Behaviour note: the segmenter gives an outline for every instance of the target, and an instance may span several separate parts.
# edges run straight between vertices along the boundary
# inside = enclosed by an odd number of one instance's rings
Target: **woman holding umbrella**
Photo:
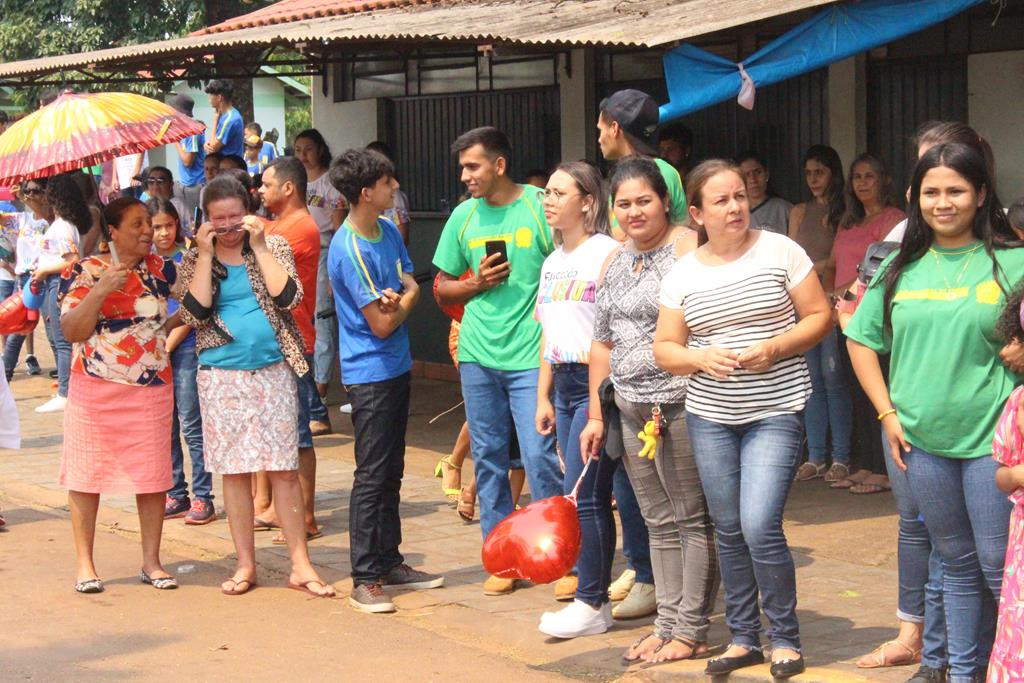
[[[61,280],[61,325],[65,339],[76,344],[70,381],[72,389],[64,418],[64,441],[60,483],[68,487],[77,558],[77,592],[98,593],[104,590],[93,561],[93,544],[100,493],[135,493],[138,508],[143,555],[139,580],[158,589],[174,589],[178,584],[162,567],[159,556],[165,492],[171,488],[170,438],[173,406],[172,373],[165,347],[168,327],[167,300],[175,280],[175,266],[152,252],[153,232],[147,207],[134,198],[117,198],[105,208],[111,252],[88,257],[74,264]]]

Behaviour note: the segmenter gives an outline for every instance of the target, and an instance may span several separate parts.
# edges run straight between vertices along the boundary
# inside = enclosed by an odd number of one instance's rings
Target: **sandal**
[[[880,475],[872,475],[876,480],[870,481],[871,477],[863,482],[857,484],[849,489],[850,494],[863,495],[867,495],[889,491],[891,490],[891,485],[888,483],[887,478]]]
[[[824,481],[831,483],[839,482],[848,478],[850,474],[849,466],[843,463],[833,463],[824,475]]]
[[[640,637],[627,649],[627,653],[631,650],[636,650],[643,642],[649,638],[657,638],[661,641],[660,648],[666,640],[661,638],[654,632],[650,632]],[[624,653],[621,658],[623,665],[628,666],[641,661],[642,661],[640,656],[632,658],[628,657]]]
[[[241,579],[237,580],[233,578],[229,578],[225,583],[229,582],[233,584],[231,590],[227,589],[222,585],[221,589],[223,594],[231,596],[243,595],[253,588],[257,585],[255,580]]]
[[[863,669],[883,668],[915,664],[921,662],[921,649],[915,650],[901,641],[895,639],[883,643],[857,661],[856,666]],[[903,650],[906,656],[889,658],[886,648],[892,644]]]
[[[871,475],[870,471],[862,469],[842,479],[838,480],[831,484],[829,488],[834,489],[848,489],[862,483]]]
[[[651,654],[657,654],[670,643],[674,642],[678,642],[688,647],[690,651],[688,655],[684,656],[674,657],[657,661],[645,660],[650,665],[657,665],[677,661],[689,660],[706,657],[708,653],[708,649],[705,643],[699,643],[680,638],[662,638],[660,643]],[[703,649],[700,648],[703,644]]]
[[[826,469],[826,465],[823,463],[819,465],[811,462],[804,462],[798,469],[793,480],[798,482],[807,481],[822,477]]]
[[[451,456],[441,457],[436,466],[434,473],[435,477],[442,479],[442,490],[449,505],[455,508],[459,502],[460,488],[446,488],[443,484],[444,474],[446,473],[445,468],[459,472],[461,479],[461,469],[453,465],[451,461]]]
[[[475,506],[476,496],[467,485],[461,489],[457,507],[456,509],[459,516],[467,523],[473,523],[475,512]],[[467,492],[469,495],[467,498]]]

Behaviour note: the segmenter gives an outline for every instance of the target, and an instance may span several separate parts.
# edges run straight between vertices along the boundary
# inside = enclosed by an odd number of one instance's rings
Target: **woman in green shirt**
[[[1008,292],[1024,270],[1024,251],[1012,241],[983,156],[973,148],[958,143],[935,146],[919,160],[913,178],[907,230],[899,250],[883,264],[847,328],[849,350],[856,374],[878,413],[896,466],[905,471],[934,545],[943,560],[950,682],[980,680],[991,649],[995,613],[983,606],[999,599],[1011,506],[995,484],[996,464],[991,457],[993,432],[1003,405],[1019,379],[998,358],[1002,342],[994,329]],[[878,360],[879,354],[891,354],[890,385],[887,389]]]

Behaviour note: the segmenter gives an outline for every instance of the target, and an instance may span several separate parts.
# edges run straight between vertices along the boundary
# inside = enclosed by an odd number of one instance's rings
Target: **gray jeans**
[[[713,530],[688,436],[682,403],[661,405],[663,416],[660,441],[654,460],[637,457],[643,445],[637,436],[651,416],[653,404],[635,404],[616,396],[616,402],[620,410],[625,449],[624,464],[649,532],[657,611],[655,630],[658,637],[679,639],[692,643],[706,643],[710,616],[718,588],[719,580]]]

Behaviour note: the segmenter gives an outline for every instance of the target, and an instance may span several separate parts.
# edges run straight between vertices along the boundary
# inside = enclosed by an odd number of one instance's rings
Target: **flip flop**
[[[323,537],[323,531],[319,529],[315,532],[307,532],[306,537],[307,542]],[[287,539],[283,538],[276,538],[272,539],[272,544],[282,546],[287,545]]]
[[[223,594],[231,596],[235,596],[242,595],[248,592],[257,585],[255,580],[250,581],[245,579],[237,580],[230,578],[226,581],[228,581],[234,584],[235,590],[230,591],[223,588],[221,589]],[[246,586],[242,589],[238,589],[244,584]]]
[[[309,594],[310,595],[317,598],[331,598],[335,597],[335,594],[321,594],[309,588],[310,584],[318,584],[326,588],[330,585],[320,580],[314,579],[300,584],[290,583],[287,584],[288,588]]]
[[[278,529],[280,528],[278,526],[270,522],[268,522],[257,517],[258,518],[254,518],[254,531],[268,531]]]

